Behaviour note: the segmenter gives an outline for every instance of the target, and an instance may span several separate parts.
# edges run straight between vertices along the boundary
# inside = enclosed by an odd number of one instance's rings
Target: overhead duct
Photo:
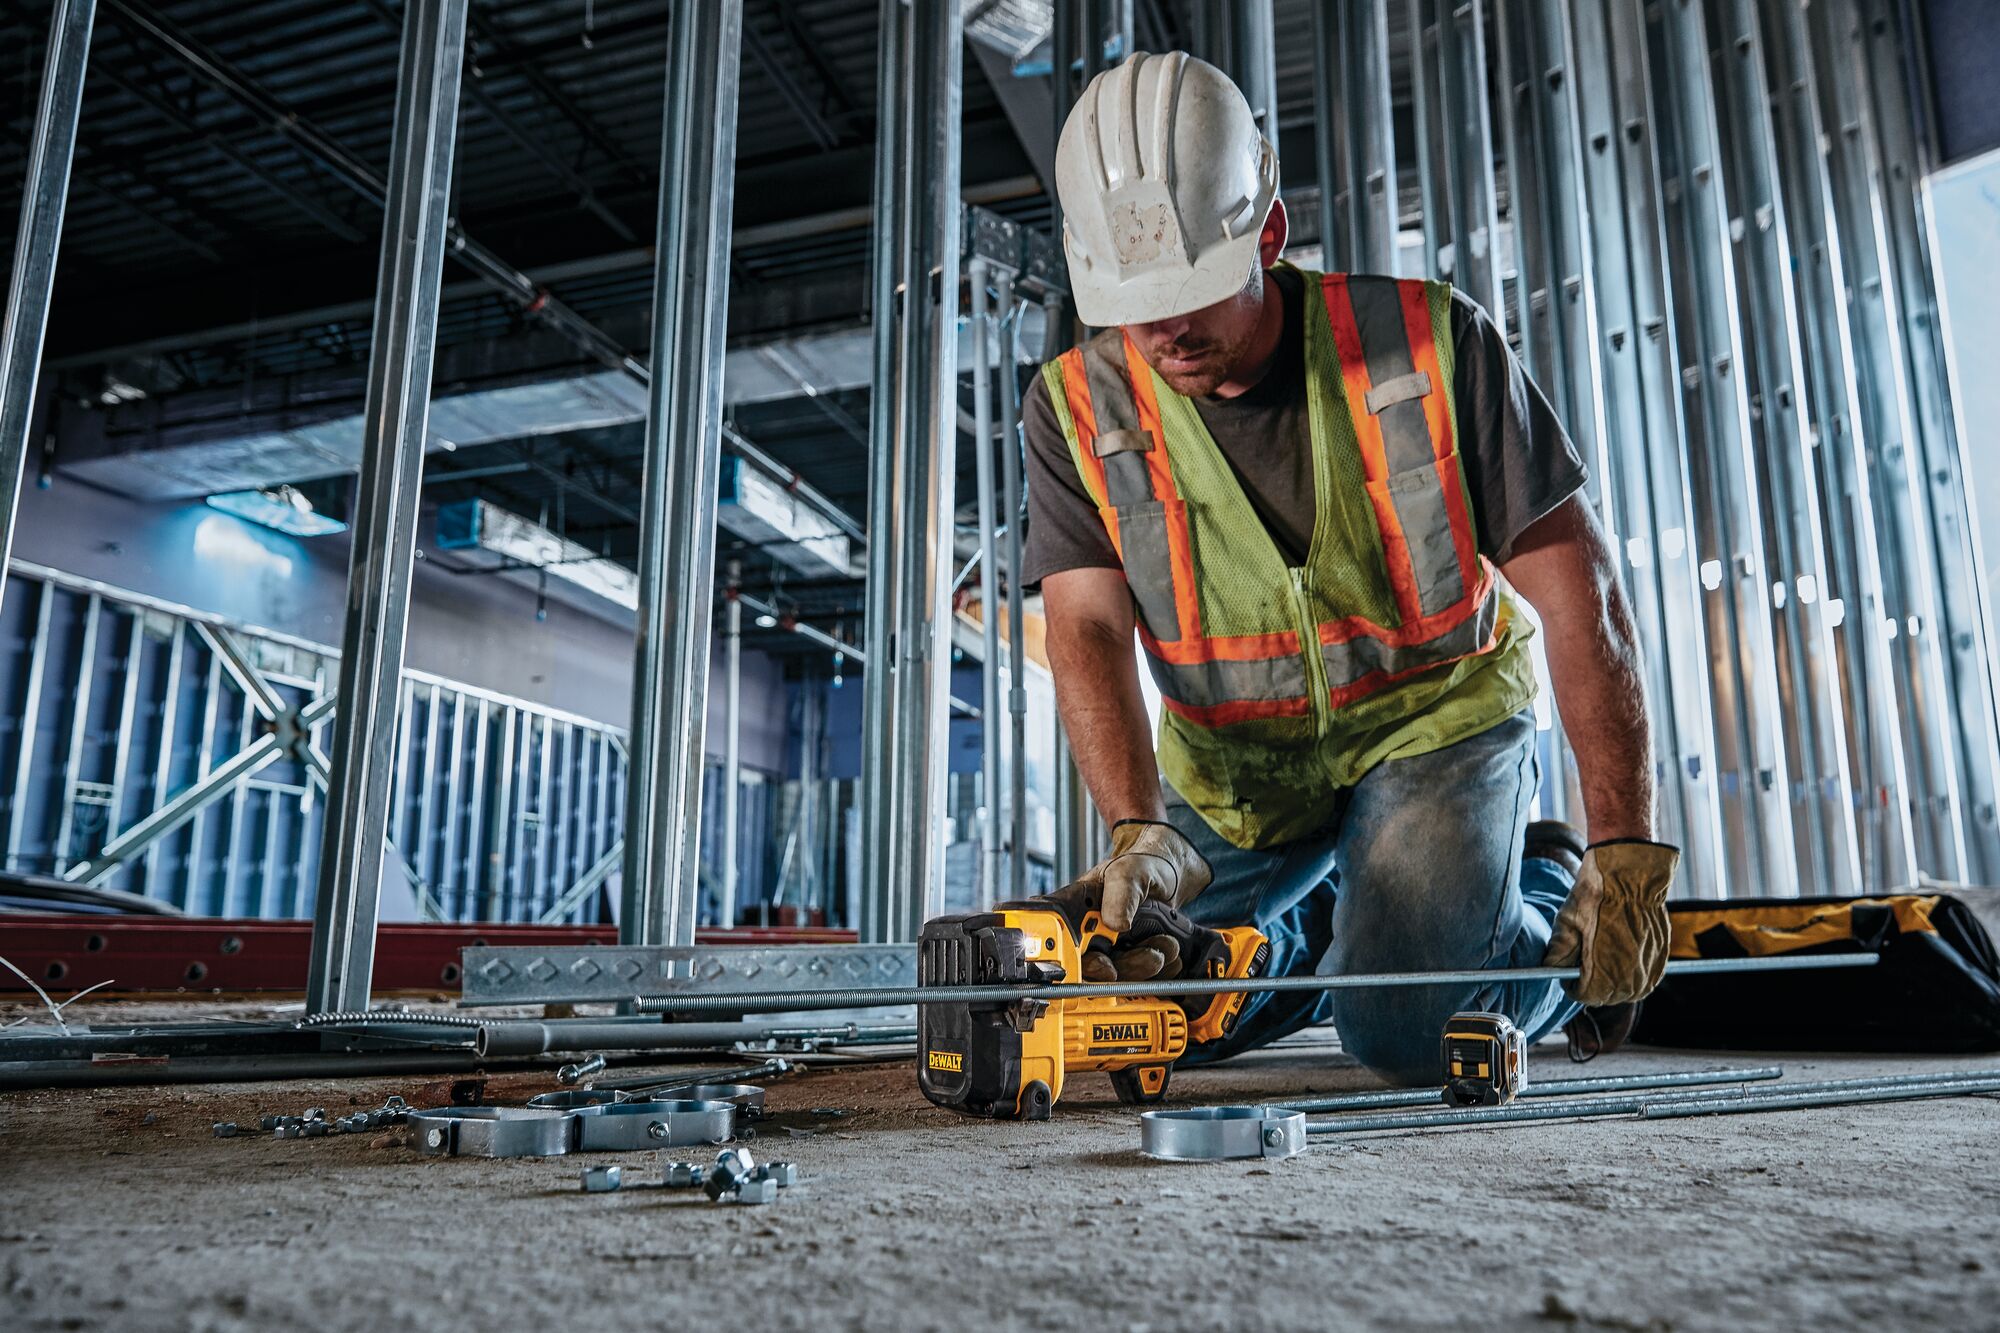
[[[152,500],[191,498],[350,474],[358,468],[363,430],[359,375],[317,372],[266,380],[256,388],[180,394],[91,411],[67,424],[59,471],[133,498]],[[431,402],[428,448],[431,452],[642,421],[645,391],[634,379],[614,370],[579,371],[573,366],[559,373],[522,367],[479,386],[451,392],[452,376],[439,373],[445,388]],[[872,380],[872,346],[866,327],[731,348],[726,358],[724,402],[741,405],[863,388]],[[1029,306],[1023,317],[1023,348],[1040,347],[1040,307]],[[961,369],[971,369],[969,337],[961,334]]]
[[[632,570],[538,524],[483,500],[473,499],[439,507],[436,523],[436,545],[464,565],[541,592],[552,599],[614,623],[628,626],[635,623],[638,577]]]
[[[739,455],[727,455],[722,461],[717,522],[726,531],[761,548],[772,559],[808,577],[858,577],[862,572],[857,566],[848,534],[783,480]]]

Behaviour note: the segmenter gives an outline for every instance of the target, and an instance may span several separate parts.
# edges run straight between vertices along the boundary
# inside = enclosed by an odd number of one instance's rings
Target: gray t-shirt
[[[1584,485],[1588,472],[1545,396],[1529,379],[1500,332],[1476,303],[1455,291],[1451,316],[1455,347],[1454,394],[1463,471],[1471,498],[1480,552],[1504,564],[1520,534]],[[1314,525],[1315,501],[1304,364],[1303,281],[1295,269],[1272,270],[1285,305],[1284,332],[1270,369],[1252,389],[1232,399],[1196,398],[1196,409],[1289,564],[1303,565]],[[1030,587],[1051,574],[1078,568],[1123,567],[1073,462],[1043,379],[1036,377],[1024,399],[1023,416],[1028,458],[1029,518],[1025,541],[1023,580]]]

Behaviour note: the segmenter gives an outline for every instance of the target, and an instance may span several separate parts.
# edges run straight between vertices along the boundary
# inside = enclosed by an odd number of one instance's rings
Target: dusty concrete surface
[[[660,1190],[588,1197],[577,1190],[579,1165],[616,1162],[650,1172],[653,1154],[500,1162],[428,1158],[360,1136],[299,1142],[212,1138],[210,1123],[323,1104],[337,1114],[425,1084],[413,1078],[0,1095],[0,1328],[19,1330],[534,1328],[565,1321],[764,1328],[1799,1328],[2000,1328],[2000,1100],[1973,1099],[1665,1123],[1605,1122],[1365,1137],[1271,1164],[1166,1165],[1139,1156],[1136,1120],[1088,1075],[1048,1125],[969,1123],[926,1105],[907,1064],[804,1075],[769,1084],[773,1114],[752,1150],[799,1162],[809,1183],[768,1208],[724,1207]],[[1324,1040],[1177,1077],[1180,1099],[1225,1101],[1369,1086]],[[1902,1069],[2000,1065],[1994,1058],[1895,1060],[1786,1059],[1791,1079]],[[1630,1050],[1593,1063],[1590,1074],[1764,1060]],[[1545,1077],[1569,1069],[1556,1046],[1534,1060]]]

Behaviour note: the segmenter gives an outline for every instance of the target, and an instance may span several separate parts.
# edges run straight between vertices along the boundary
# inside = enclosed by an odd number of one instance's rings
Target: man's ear
[[[1289,220],[1282,198],[1274,197],[1259,239],[1259,255],[1261,267],[1268,268],[1278,262],[1287,244],[1289,232]]]

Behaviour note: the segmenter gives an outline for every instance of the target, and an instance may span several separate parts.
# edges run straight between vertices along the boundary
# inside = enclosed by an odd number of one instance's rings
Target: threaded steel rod
[[[1756,1109],[1750,1103],[1773,1103],[1768,1109],[1784,1109],[1790,1105],[1849,1104],[1841,1101],[1807,1102],[1799,1099],[1816,1097],[1847,1098],[1849,1102],[1875,1099],[1900,1099],[1909,1095],[1951,1095],[1984,1090],[1987,1083],[2000,1084],[2000,1069],[1981,1069],[1914,1075],[1892,1075],[1840,1080],[1824,1080],[1759,1088],[1754,1096],[1736,1088],[1700,1088],[1667,1097],[1624,1093],[1613,1096],[1428,1112],[1404,1115],[1348,1116],[1307,1123],[1307,1134],[1320,1135],[1620,1116],[1648,1115],[1654,1118],[1708,1113],[1695,1108],[1711,1104]],[[1951,1091],[1923,1093],[1922,1089],[1947,1089]],[[1895,1094],[1888,1098],[1873,1097],[1882,1093]]]
[[[1628,1075],[1531,1083],[1520,1092],[1521,1098],[1543,1098],[1615,1092],[1751,1083],[1782,1078],[1784,1071],[1782,1065],[1744,1068]],[[1298,1100],[1273,1103],[1278,1109],[1316,1114],[1325,1112],[1435,1105],[1441,1101],[1440,1087],[1389,1090],[1309,1100]]]
[[[2000,1093],[2000,1076],[1937,1083],[1800,1094],[1795,1096],[1777,1095],[1649,1103],[1641,1108],[1642,1117],[1649,1120],[1715,1114],[1732,1114],[1921,1099],[1925,1098]]]
[[[1202,979],[1037,985],[932,986],[802,991],[703,992],[640,998],[638,1006],[643,1012],[779,1012],[938,1003],[1004,1003],[1021,999],[1041,1000],[1126,997],[1171,997],[1283,991],[1306,991],[1393,986],[1472,984],[1535,980],[1575,980],[1580,974],[1577,968],[1535,967],[1506,969],[1467,969],[1431,972],[1287,976],[1214,980]],[[1879,962],[1879,954],[1853,954],[1686,960],[1667,964],[1668,976],[1866,967]]]

